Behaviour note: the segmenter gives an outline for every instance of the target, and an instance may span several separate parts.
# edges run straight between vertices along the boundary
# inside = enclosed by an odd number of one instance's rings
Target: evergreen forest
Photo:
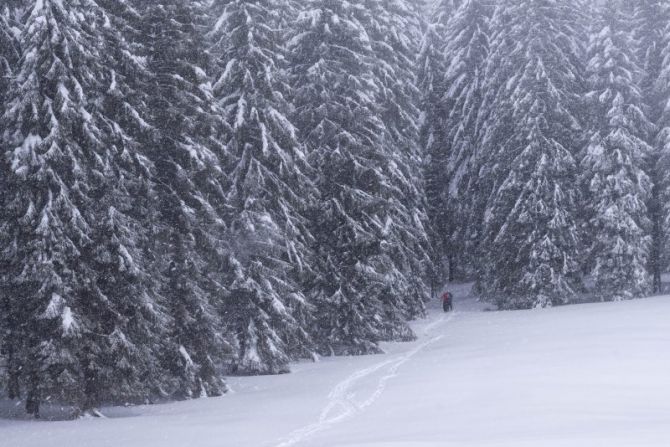
[[[541,308],[585,301],[628,300],[662,292],[662,275],[670,260],[670,3],[665,0],[433,0],[150,0],[3,0],[0,4],[0,386],[7,398],[24,400],[27,413],[39,417],[40,403],[59,402],[86,412],[104,404],[135,404],[223,395],[227,392],[226,376],[288,373],[293,362],[323,357],[381,353],[381,342],[415,340],[409,322],[424,316],[427,303],[450,281],[473,281],[479,298],[503,309]]]

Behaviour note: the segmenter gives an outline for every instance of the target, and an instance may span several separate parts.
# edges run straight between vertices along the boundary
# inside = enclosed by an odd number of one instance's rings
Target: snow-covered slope
[[[456,290],[456,311],[448,315],[440,313],[436,302],[429,318],[414,325],[420,339],[413,343],[386,345],[386,355],[351,358],[326,359],[319,363],[295,365],[291,375],[232,379],[231,384],[235,392],[224,397],[146,407],[102,409],[109,419],[89,419],[70,422],[38,422],[10,419],[0,419],[0,445],[16,447],[87,446],[142,447],[279,447],[302,446],[339,447],[529,447],[670,446],[670,297],[664,297],[620,303],[590,304],[537,311],[483,312],[479,304],[463,298],[464,290]]]

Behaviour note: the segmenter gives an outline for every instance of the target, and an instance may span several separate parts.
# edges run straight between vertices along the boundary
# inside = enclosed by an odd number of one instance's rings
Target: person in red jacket
[[[453,308],[453,297],[451,293],[447,291],[442,295],[443,308],[444,312],[448,312],[452,310]]]

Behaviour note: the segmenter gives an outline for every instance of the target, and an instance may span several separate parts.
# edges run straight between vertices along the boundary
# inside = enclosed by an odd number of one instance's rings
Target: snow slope
[[[621,303],[591,304],[536,311],[481,312],[482,306],[464,297],[466,289],[456,289],[456,311],[448,316],[439,312],[439,303],[434,303],[429,318],[414,325],[420,339],[412,343],[386,345],[386,355],[332,359],[296,365],[293,374],[269,377],[233,378],[230,383],[235,392],[225,397],[145,407],[102,409],[109,419],[89,419],[66,422],[40,422],[0,418],[0,445],[16,447],[87,446],[158,447],[289,447],[293,446],[348,447],[531,447],[670,446],[670,297],[662,297]],[[5,414],[13,412],[4,405]]]

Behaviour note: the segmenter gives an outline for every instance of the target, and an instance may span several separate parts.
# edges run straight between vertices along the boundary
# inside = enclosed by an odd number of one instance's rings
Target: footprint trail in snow
[[[275,447],[290,447],[300,443],[308,438],[337,424],[345,421],[366,409],[379,399],[386,389],[388,382],[397,375],[399,369],[416,355],[428,346],[440,340],[444,335],[436,335],[421,343],[412,350],[364,369],[357,371],[335,386],[328,395],[327,403],[323,409],[317,422],[294,431]],[[355,399],[357,385],[360,381],[378,373],[380,375],[373,392],[366,400]],[[448,318],[445,315],[423,328],[423,336],[427,337],[433,329],[453,319],[456,313],[451,313]]]

